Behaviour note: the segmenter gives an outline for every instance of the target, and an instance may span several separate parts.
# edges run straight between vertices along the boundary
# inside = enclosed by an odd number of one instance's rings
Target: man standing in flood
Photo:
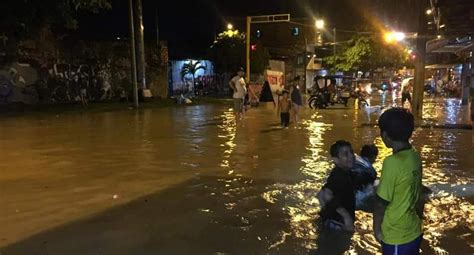
[[[235,76],[230,80],[229,85],[233,91],[234,111],[235,116],[237,121],[243,118],[244,112],[244,100],[247,93],[246,83],[244,78],[245,72],[243,68],[239,68],[239,69],[236,76]]]

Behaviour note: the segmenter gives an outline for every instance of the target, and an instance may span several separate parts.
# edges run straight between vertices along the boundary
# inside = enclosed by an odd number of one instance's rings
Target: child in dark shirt
[[[353,183],[350,172],[354,165],[354,153],[351,144],[348,142],[343,140],[339,140],[331,146],[330,153],[335,165],[328,178],[326,183],[318,194],[318,198],[320,202],[321,208],[320,216],[324,226],[331,229],[339,230],[354,231],[355,207],[355,199]]]

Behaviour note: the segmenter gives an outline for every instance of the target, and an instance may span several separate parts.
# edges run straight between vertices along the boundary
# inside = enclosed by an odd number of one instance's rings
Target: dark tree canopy
[[[245,46],[245,34],[235,30],[230,30],[220,33],[217,39],[208,51],[208,57],[213,62],[217,73],[234,72],[240,67],[245,66],[245,57],[246,53]],[[268,50],[260,45],[257,45],[257,49],[251,52],[251,73],[262,73],[268,65],[270,57]]]
[[[4,33],[8,36],[12,36],[18,38],[31,38],[37,36],[41,28],[47,25],[56,28],[76,29],[78,25],[77,17],[78,13],[85,11],[90,12],[97,12],[102,9],[111,9],[111,0],[25,0],[2,0],[0,3],[0,10],[2,10],[2,15],[0,15],[0,33]]]

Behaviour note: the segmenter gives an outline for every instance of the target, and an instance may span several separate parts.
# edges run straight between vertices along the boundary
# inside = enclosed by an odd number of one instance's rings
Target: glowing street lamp
[[[432,10],[431,9],[427,9],[426,12],[427,15],[431,15],[432,14]]]
[[[316,19],[315,24],[316,28],[320,30],[324,28],[325,24],[325,21],[321,19],[317,20]]]
[[[396,32],[394,33],[395,35],[395,39],[396,41],[400,41],[404,40],[406,36],[405,33],[400,32]]]
[[[399,42],[405,39],[406,36],[405,33],[399,32],[388,32],[384,34],[384,38],[387,43],[391,43],[397,41],[395,42]]]
[[[233,26],[230,22],[228,25],[227,23],[227,28],[228,30],[232,30],[233,28]]]

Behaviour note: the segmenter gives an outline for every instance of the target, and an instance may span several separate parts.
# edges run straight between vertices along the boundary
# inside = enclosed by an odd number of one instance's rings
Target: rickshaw
[[[328,76],[315,76],[314,81],[313,88],[308,102],[311,109],[318,108],[322,109],[326,108],[330,105],[341,104],[347,107],[348,101],[351,97],[352,93],[352,82],[356,80],[353,77],[340,75],[330,75]]]

